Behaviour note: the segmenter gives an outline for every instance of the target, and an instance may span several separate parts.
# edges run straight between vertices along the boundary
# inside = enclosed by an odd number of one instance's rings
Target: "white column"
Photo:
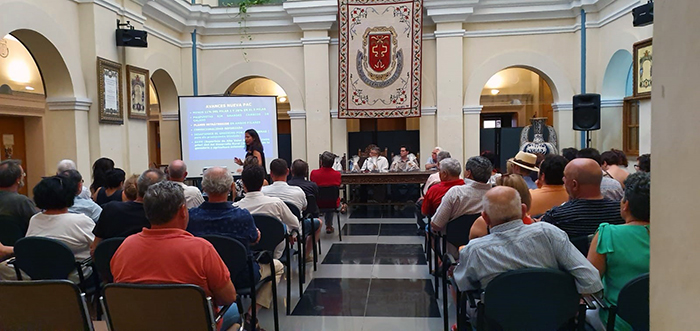
[[[645,99],[639,101],[639,154],[651,153],[651,138],[652,116],[652,103],[651,99]]]
[[[470,157],[479,155],[481,151],[480,142],[480,138],[481,120],[480,116],[483,105],[477,105],[475,106],[466,106],[462,108],[464,125],[464,157],[465,161]]]
[[[310,161],[317,159],[319,154],[331,148],[330,90],[329,83],[330,78],[329,69],[329,50],[330,38],[326,30],[304,31],[302,42],[304,50],[306,118],[306,129],[308,133],[306,141],[306,160]]]
[[[88,113],[92,104],[91,99],[69,97],[71,98],[47,98],[46,103],[47,111],[44,118],[45,155],[44,159],[47,175],[55,171],[56,164],[61,160],[68,158],[74,160],[84,175],[89,173],[91,165],[90,152],[88,126]]]
[[[465,32],[462,28],[462,22],[450,22],[446,23],[437,23],[436,39],[437,69],[437,145],[450,152],[453,158],[464,161],[464,133],[462,108],[463,102],[463,40]]]
[[[580,139],[577,132],[573,130],[573,105],[569,103],[552,104],[554,115],[554,125],[559,141],[559,150],[570,147],[574,147],[578,149],[580,147],[577,143]]]
[[[291,135],[292,159],[303,159],[309,161],[314,159],[307,159],[307,152],[306,143],[307,139],[306,128],[306,112],[302,110],[291,110],[287,112],[290,117]],[[313,169],[313,162],[309,164]]]
[[[424,169],[426,160],[431,154],[434,147],[438,146],[437,142],[436,121],[436,107],[426,107],[421,109],[420,128],[420,164],[422,169]]]
[[[334,109],[330,111],[331,120],[332,144],[331,151],[337,155],[342,156],[343,153],[347,153],[348,149],[347,130],[347,126],[346,119],[338,119],[338,110]]]
[[[163,112],[161,115],[160,131],[161,153],[161,163],[168,164],[173,160],[181,158],[179,128],[179,114],[172,112]],[[203,169],[191,169],[190,174],[198,173]]]

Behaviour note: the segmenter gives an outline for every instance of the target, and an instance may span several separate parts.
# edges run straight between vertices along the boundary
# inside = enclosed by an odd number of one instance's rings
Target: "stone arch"
[[[214,80],[213,87],[221,93],[226,92],[233,83],[241,81],[245,78],[254,77],[263,77],[273,81],[283,88],[287,95],[290,105],[292,111],[305,111],[305,103],[300,85],[297,80],[282,68],[269,63],[256,61],[237,64],[225,70]]]
[[[556,64],[555,60],[544,54],[535,52],[518,50],[499,54],[490,58],[483,63],[473,72],[468,81],[469,83],[465,92],[464,105],[469,106],[479,105],[482,90],[487,81],[495,74],[501,70],[514,67],[518,67],[534,71],[541,76],[549,85],[552,91],[554,103],[570,103],[574,94],[574,90],[568,78],[560,66]]]
[[[178,107],[178,95],[177,88],[173,80],[166,70],[162,69],[156,69],[151,75],[151,79],[156,89],[160,105],[160,109],[161,113],[177,113]]]
[[[601,91],[601,94],[604,99],[621,99],[625,97],[630,69],[633,63],[632,55],[628,50],[620,49],[613,54],[605,70]]]

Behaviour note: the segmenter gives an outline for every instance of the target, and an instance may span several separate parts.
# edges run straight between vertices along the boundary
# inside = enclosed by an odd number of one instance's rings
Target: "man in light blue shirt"
[[[67,185],[71,185],[75,189],[76,195],[74,198],[74,205],[68,208],[68,212],[83,214],[91,218],[96,224],[102,211],[102,208],[90,199],[81,198],[80,194],[83,188],[83,179],[81,174],[76,170],[67,170],[60,173],[60,175],[68,179]]]

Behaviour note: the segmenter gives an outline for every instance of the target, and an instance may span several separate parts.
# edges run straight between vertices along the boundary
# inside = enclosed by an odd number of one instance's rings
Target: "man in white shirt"
[[[204,199],[200,191],[197,187],[185,185],[184,181],[187,177],[187,167],[185,163],[181,160],[173,160],[168,167],[168,180],[177,183],[182,186],[186,200],[186,207],[189,209],[197,207],[203,203]]]
[[[69,159],[65,159],[60,161],[57,165],[57,170],[56,175],[59,175],[64,172],[68,170],[77,170],[75,162]],[[81,185],[81,192],[77,196],[83,199],[91,200],[91,194],[89,188]],[[82,180],[81,183],[82,185]]]
[[[400,153],[399,158],[395,157],[393,162],[392,162],[390,170],[392,171],[399,172],[416,171],[420,169],[417,163],[413,154],[411,154],[406,146],[400,146]]]
[[[71,185],[75,188],[76,196],[75,195],[73,206],[68,208],[69,213],[83,214],[91,218],[96,224],[99,219],[102,209],[100,206],[91,199],[82,199],[79,195],[83,188],[84,188],[82,175],[76,170],[67,170],[60,173],[59,175],[66,177],[71,181]]]
[[[389,168],[389,164],[387,158],[380,155],[380,151],[379,147],[374,146],[369,153],[370,157],[366,159],[361,169],[362,172],[388,172]]]
[[[273,217],[283,222],[287,227],[287,232],[296,229],[298,232],[301,228],[298,218],[294,215],[283,201],[279,198],[266,196],[260,191],[264,181],[265,173],[262,167],[254,165],[250,165],[245,167],[242,173],[242,179],[246,193],[245,197],[241,200],[235,203],[234,206],[246,209],[252,214],[259,214]],[[274,258],[279,259],[284,251],[284,241],[276,247],[274,254]]]
[[[437,167],[439,163],[438,157],[437,157],[440,152],[442,151],[441,147],[435,147],[432,152],[431,156],[428,157],[425,164],[425,169],[428,170],[437,170]]]

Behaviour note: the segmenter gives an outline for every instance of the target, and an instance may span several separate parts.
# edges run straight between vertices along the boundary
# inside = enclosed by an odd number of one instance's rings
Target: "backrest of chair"
[[[304,217],[312,216],[313,217],[317,217],[318,211],[318,207],[315,195],[311,194],[312,195],[306,195],[307,204],[307,208],[304,212]]]
[[[6,246],[14,246],[17,240],[21,239],[25,236],[25,232],[19,224],[19,221],[15,217],[6,215],[0,215],[0,243]]]
[[[334,203],[336,202],[339,196],[339,187],[335,186],[319,186],[319,195],[316,199],[317,203],[321,201],[328,202],[332,201]]]
[[[638,276],[629,282],[619,291],[617,306],[617,315],[623,319],[632,326],[634,330],[649,330],[649,273]]]
[[[468,244],[469,240],[469,233],[471,228],[474,223],[482,214],[466,214],[468,215],[463,215],[451,221],[449,221],[446,227],[446,234],[447,242],[457,247]]]
[[[590,235],[585,235],[577,237],[571,238],[570,239],[571,243],[585,256],[587,256],[592,239],[594,235],[592,234]]]
[[[134,284],[107,284],[104,290],[103,301],[110,329],[114,331],[131,330],[215,330],[215,325],[211,305],[203,290],[198,286],[186,284],[160,284],[156,285]]]
[[[114,282],[110,267],[111,259],[125,238],[121,237],[114,237],[116,238],[111,238],[101,241],[94,250],[93,261],[96,269],[102,280],[108,283]]]
[[[485,315],[490,323],[496,323],[505,330],[556,330],[576,316],[580,299],[573,276],[560,270],[537,268],[528,268],[508,272],[500,275],[493,279],[487,286],[484,293]]]
[[[212,244],[229,270],[231,279],[235,280],[241,277],[246,277],[244,272],[248,269],[245,268],[248,262],[248,255],[246,247],[239,241],[233,238],[217,235],[206,235],[201,236]],[[248,284],[253,283],[249,280]]]
[[[84,298],[77,286],[68,280],[44,280],[40,281],[0,281],[0,330],[92,330],[92,325]]]
[[[273,252],[278,244],[284,241],[286,233],[284,224],[279,220],[271,216],[258,214],[253,214],[256,226],[261,234],[260,242],[250,247],[254,251],[268,251]]]
[[[17,241],[14,247],[14,251],[16,259],[14,267],[18,267],[34,280],[59,279],[66,279],[71,272],[76,269],[75,257],[71,250],[63,243],[53,239],[41,237],[26,237]]]
[[[301,212],[297,206],[290,202],[286,201],[284,201],[284,202],[290,210],[297,218],[301,218]]]

